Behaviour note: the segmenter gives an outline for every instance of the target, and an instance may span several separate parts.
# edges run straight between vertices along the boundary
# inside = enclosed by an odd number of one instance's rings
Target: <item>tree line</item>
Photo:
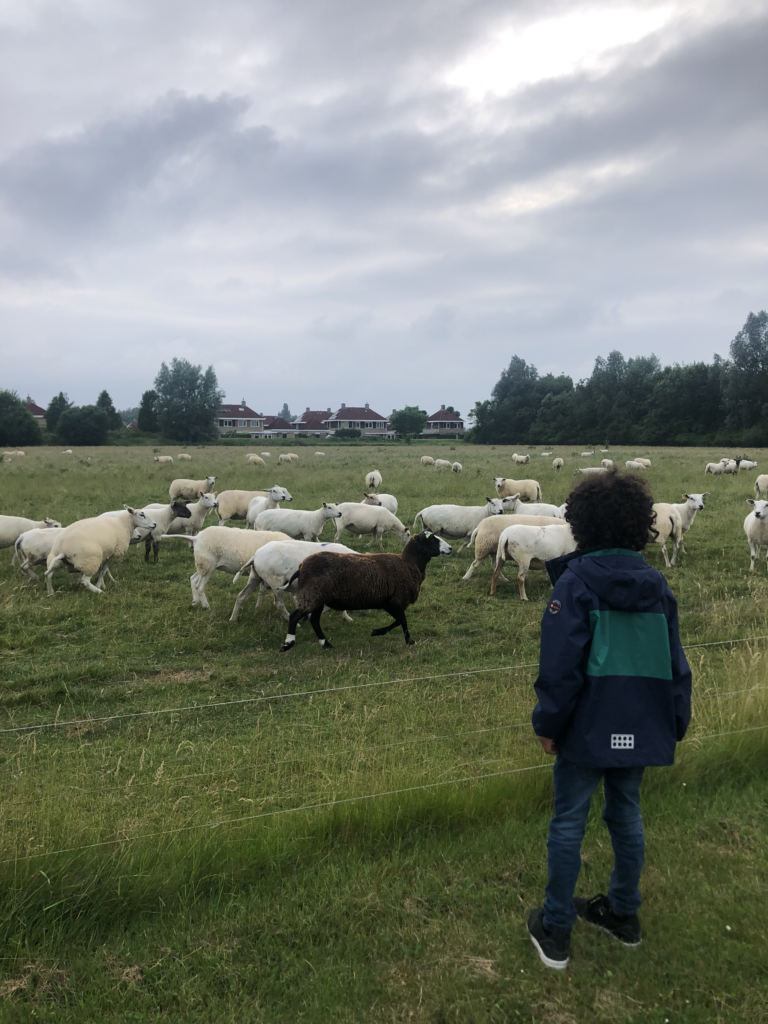
[[[522,444],[578,444],[605,442],[616,444],[690,446],[722,444],[768,446],[768,311],[750,314],[730,345],[730,360],[715,355],[713,361],[663,367],[656,355],[626,358],[617,350],[596,359],[591,376],[575,383],[569,375],[540,375],[535,367],[515,354],[501,375],[488,400],[476,403],[472,415],[475,424],[467,438],[475,443]]]

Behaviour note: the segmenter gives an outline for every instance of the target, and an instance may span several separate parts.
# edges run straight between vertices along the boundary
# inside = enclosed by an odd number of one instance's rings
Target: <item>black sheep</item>
[[[436,555],[450,555],[452,547],[435,534],[425,531],[409,539],[401,554],[341,554],[329,552],[319,552],[305,559],[290,582],[299,577],[299,587],[295,597],[296,608],[290,617],[287,637],[280,651],[285,652],[294,647],[296,629],[299,622],[307,616],[322,646],[328,649],[332,646],[323,634],[320,624],[320,617],[325,606],[338,610],[382,609],[393,617],[393,624],[371,631],[373,636],[386,634],[398,625],[402,626],[406,644],[414,644],[410,636],[404,610],[417,601],[428,563]]]

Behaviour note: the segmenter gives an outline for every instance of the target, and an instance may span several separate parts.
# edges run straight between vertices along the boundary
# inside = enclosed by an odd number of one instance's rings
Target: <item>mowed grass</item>
[[[755,1020],[768,1008],[759,948],[766,938],[760,895],[766,883],[765,641],[693,648],[695,716],[675,770],[651,772],[648,781],[649,865],[644,882],[649,942],[632,957],[597,938],[579,935],[571,980],[547,977],[530,950],[522,922],[543,891],[551,778],[529,726],[540,619],[550,588],[542,573],[529,574],[527,604],[511,582],[489,598],[490,565],[462,583],[471,552],[433,561],[408,623],[417,645],[407,649],[399,632],[372,639],[369,631],[388,620],[381,612],[355,613],[352,626],[328,612],[323,624],[335,650],[322,652],[306,626],[290,654],[278,655],[286,627],[269,598],[257,612],[252,598],[235,624],[227,622],[238,590],[222,572],[207,585],[211,611],[192,609],[189,581],[194,565],[185,541],[165,542],[158,566],[144,564],[142,547],[130,548],[103,596],[87,593],[68,573],[57,574],[57,594],[23,584],[8,551],[0,552],[1,727],[79,720],[50,729],[2,733],[4,827],[0,843],[4,889],[0,1013],[52,1020],[539,1020]],[[547,457],[513,469],[508,448],[409,446],[378,448],[297,448],[299,463],[277,465],[278,446],[268,467],[247,467],[243,448],[189,448],[194,461],[159,467],[149,449],[34,450],[2,467],[1,512],[69,522],[113,508],[164,500],[173,477],[217,475],[217,490],[284,485],[299,509],[363,497],[365,472],[378,467],[408,526],[419,509],[434,502],[482,503],[496,475],[537,478],[545,501],[564,502],[577,465],[598,463],[557,448],[567,467],[557,475]],[[667,575],[680,603],[681,635],[691,645],[766,635],[766,561],[752,574],[742,525],[756,472],[723,478],[703,477],[703,466],[726,452],[684,449],[612,451],[615,461],[646,454],[654,461],[648,477],[657,500],[679,501],[683,491],[712,491],[687,538],[688,552]],[[610,844],[597,826],[585,846],[586,890],[605,888]],[[462,474],[420,467],[424,453],[461,461]],[[346,804],[327,804],[398,790],[412,791]],[[646,557],[662,569],[662,553],[652,545]],[[368,541],[344,536],[349,546],[366,551]],[[104,723],[81,720],[136,714]],[[314,810],[273,814],[317,803]],[[763,469],[766,452],[750,452]]]

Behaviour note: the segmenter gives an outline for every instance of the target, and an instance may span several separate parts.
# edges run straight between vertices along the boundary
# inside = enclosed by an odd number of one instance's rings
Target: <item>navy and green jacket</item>
[[[539,675],[535,684],[538,702],[531,718],[536,735],[555,739],[559,754],[575,763],[597,767],[663,766],[673,763],[676,742],[683,739],[690,719],[691,673],[679,639],[677,603],[661,573],[648,565],[640,554],[625,548],[573,553],[546,563],[554,588],[542,621]]]

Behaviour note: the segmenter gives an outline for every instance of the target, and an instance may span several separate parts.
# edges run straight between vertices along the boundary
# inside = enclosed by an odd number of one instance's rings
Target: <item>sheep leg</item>
[[[464,541],[461,546],[457,551],[457,554],[461,552],[465,548],[469,545],[471,537],[471,533],[470,535],[465,536]]]
[[[322,647],[326,649],[332,648],[332,646],[323,633],[320,621],[323,610],[323,606],[321,608],[313,610],[309,617],[309,620]]]
[[[343,610],[341,614],[343,619],[350,624],[354,622],[354,621],[351,616],[350,616],[346,610]]]
[[[481,563],[481,559],[474,558],[476,559],[474,560],[465,574],[462,578],[463,582],[469,580],[473,575],[475,570]]]
[[[496,596],[497,581],[502,574],[502,571],[506,558],[505,559],[506,551],[503,556],[499,558],[493,570],[491,581],[490,596]]]
[[[755,571],[755,566],[756,560],[759,555],[760,547],[751,541],[750,542],[750,571]]]
[[[101,567],[96,583],[96,586],[99,591],[103,591],[105,587],[105,583],[104,580],[105,576],[108,571],[108,562],[105,562]]]
[[[229,621],[232,622],[236,621],[239,614],[240,609],[247,598],[261,581],[257,575],[251,574],[246,585],[240,593],[237,598]]]
[[[664,556],[666,566],[668,569],[671,567],[669,558],[668,553],[666,547],[666,540],[664,540],[659,542],[661,548]]]
[[[256,609],[258,609],[262,602],[267,588],[265,583],[260,580],[259,593],[256,600]],[[277,606],[277,596],[275,593],[275,603]]]
[[[54,558],[48,567],[44,575],[46,583],[47,591],[49,596],[54,594],[54,589],[52,583],[52,577],[53,573],[65,560],[65,554],[60,554]]]
[[[518,564],[518,575],[517,579],[519,587],[519,592],[521,600],[527,601],[528,600],[525,588],[525,579],[529,566],[525,566]]]
[[[85,573],[81,573],[79,580],[80,584],[90,591],[96,593],[102,593],[102,590],[98,586],[94,586],[89,577]]]
[[[291,614],[289,618],[288,632],[280,651],[282,653],[289,651],[295,644],[295,635],[299,622],[310,613],[296,609]]]
[[[402,626],[406,644],[411,645],[415,643],[410,636],[404,611],[390,604],[382,606],[382,610],[386,612],[392,616],[394,621],[385,627],[381,627],[372,631],[371,636],[385,635],[398,626]]]
[[[145,539],[145,562],[149,562],[150,553],[152,546],[152,539],[150,533]]]
[[[153,560],[153,564],[157,564],[159,557],[160,543],[158,539],[153,538],[152,541],[153,554],[154,556]]]

